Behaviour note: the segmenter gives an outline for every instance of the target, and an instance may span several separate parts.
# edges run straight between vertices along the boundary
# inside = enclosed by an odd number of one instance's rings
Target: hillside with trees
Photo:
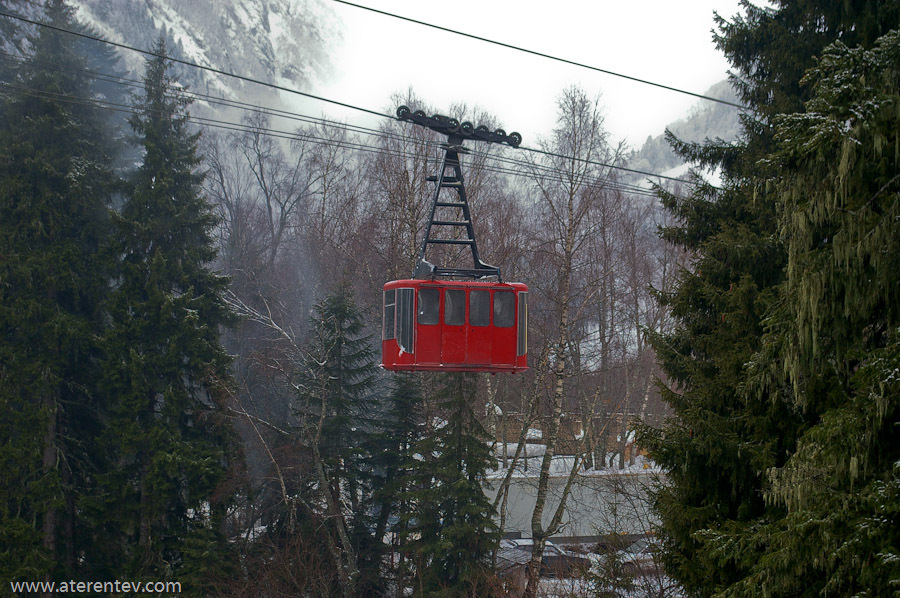
[[[740,111],[728,104],[703,101],[693,107],[688,115],[666,126],[667,131],[683,142],[700,143],[708,139],[713,140],[717,139],[723,142],[734,142],[740,134]],[[649,136],[629,160],[629,167],[653,173],[664,173],[690,163],[686,156],[680,155],[675,151],[664,133],[657,136]],[[706,90],[702,95],[737,104],[738,98],[730,81],[724,80]]]
[[[496,145],[477,145],[465,158],[466,183],[484,255],[503,265],[506,278],[531,285],[530,371],[520,376],[390,374],[377,368],[383,282],[408,276],[417,258],[443,138],[431,130],[390,119],[369,135],[340,123],[318,119],[283,133],[284,113],[234,104],[243,116],[232,131],[209,125],[209,98],[186,87],[166,55],[180,53],[161,34],[139,78],[95,41],[66,32],[87,32],[64,2],[51,2],[28,13],[56,29],[16,21],[3,31],[11,57],[3,63],[2,275],[4,444],[1,570],[10,581],[117,579],[179,582],[185,596],[378,595],[400,592],[503,595],[512,583],[495,572],[510,494],[536,449],[527,447],[537,429],[543,449],[537,480],[527,592],[538,591],[546,542],[566,532],[569,494],[553,490],[562,466],[570,487],[584,484],[581,473],[619,472],[638,457],[630,440],[637,419],[661,421],[662,408],[651,384],[656,371],[643,328],[666,330],[667,314],[652,302],[649,285],[667,289],[682,255],[655,236],[655,225],[666,221],[650,194],[618,180],[624,149],[607,135],[598,102],[576,86],[559,92],[558,130],[540,143],[552,154],[526,159]],[[479,110],[456,105],[450,112],[491,127],[498,119]],[[411,92],[390,102],[435,112]]]
[[[528,284],[528,371],[514,375],[447,372],[392,373],[379,367],[384,282],[408,278],[416,265],[446,136],[399,119],[383,118],[373,129],[220,97],[231,120],[218,120],[215,101],[182,79],[184,50],[160,30],[138,73],[97,37],[63,0],[21,1],[9,4],[49,27],[9,18],[0,25],[0,409],[0,583],[106,580],[176,583],[178,595],[260,597],[489,596],[699,596],[894,595],[900,579],[898,547],[898,306],[900,4],[891,0],[860,5],[782,2],[716,18],[716,44],[732,63],[731,88],[745,108],[698,109],[636,154],[608,134],[599,101],[576,85],[559,90],[554,129],[529,151],[468,140],[461,160],[482,256],[503,267],[504,278]],[[411,90],[388,99],[388,112],[401,105],[496,128],[498,117],[472,106],[433,107]],[[625,167],[668,168],[687,161],[699,170],[653,190],[637,185]],[[721,179],[714,187],[698,171],[713,169]],[[328,54],[315,47],[310,59],[322,64]],[[52,596],[47,585],[22,592]],[[449,250],[448,263],[468,256]]]

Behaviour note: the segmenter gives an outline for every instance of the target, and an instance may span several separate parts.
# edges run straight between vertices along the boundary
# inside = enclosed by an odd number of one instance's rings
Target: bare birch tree
[[[580,351],[579,337],[584,329],[582,320],[587,298],[595,286],[594,281],[587,280],[592,257],[589,253],[592,215],[609,196],[603,181],[612,178],[610,169],[597,164],[610,164],[618,160],[617,151],[610,147],[597,100],[591,100],[582,89],[570,88],[563,92],[558,102],[557,125],[551,138],[542,144],[546,159],[545,163],[532,165],[531,173],[536,193],[535,211],[538,220],[535,254],[541,256],[546,264],[541,271],[547,279],[538,279],[534,287],[547,307],[544,315],[552,317],[555,327],[550,344],[551,387],[549,391],[549,404],[544,406],[543,435],[545,449],[537,482],[536,501],[531,519],[532,555],[527,570],[526,598],[536,597],[543,554],[547,539],[559,530],[566,499],[579,461],[577,457],[549,524],[544,524],[553,459],[557,452],[563,415],[575,393],[570,381],[578,372],[577,356]],[[541,166],[550,166],[552,170],[544,170]]]

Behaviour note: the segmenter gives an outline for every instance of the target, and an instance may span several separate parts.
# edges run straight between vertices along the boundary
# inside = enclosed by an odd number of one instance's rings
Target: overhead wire
[[[184,87],[173,87],[170,92],[209,104],[235,108],[285,118],[302,122],[335,126],[367,134],[383,134],[380,130],[344,122],[331,120],[321,117],[315,117],[276,108],[268,107],[214,95],[197,92]],[[143,89],[144,83],[139,80],[86,69],[76,69],[81,73],[90,75],[106,82],[116,83],[136,89]],[[68,72],[70,69],[0,51],[0,60],[5,60],[36,65],[46,69],[58,72]]]
[[[189,116],[188,120],[200,126],[239,132],[252,132],[288,140],[297,140],[328,144],[346,149],[396,155],[406,158],[416,158],[420,156],[410,152],[336,139],[332,137],[319,137],[305,132],[280,130],[271,128],[265,128],[249,123],[236,123],[199,116]],[[557,168],[536,163],[528,163],[487,152],[472,151],[471,154],[496,163],[505,164],[510,166],[494,166],[483,164],[479,167],[485,171],[514,176],[524,176],[523,167],[535,176],[539,175],[558,182],[566,182],[561,173]],[[13,88],[35,97],[41,97],[96,107],[131,114],[141,113],[128,104],[121,104],[95,98],[82,98],[25,88],[9,84],[1,84],[5,87]],[[607,177],[590,180],[591,184],[648,196],[653,196],[649,189],[630,184]],[[433,148],[443,146],[439,141],[392,134],[383,134],[376,132],[369,134],[380,138],[402,141],[410,140]]]
[[[313,124],[328,126],[344,130],[382,138],[388,138],[414,141],[437,147],[443,145],[440,141],[421,138],[334,121],[320,117],[313,117],[283,110],[264,107],[226,98],[190,91],[183,88],[172,88],[172,93],[216,104],[267,115],[276,116]],[[513,165],[520,168],[524,167],[534,172],[559,172],[553,167],[510,158],[484,151],[468,150],[474,156],[484,156],[488,159]],[[108,82],[117,83],[130,87],[143,89],[143,82],[133,79],[86,69],[77,69],[78,72]],[[33,64],[50,70],[68,72],[70,69],[48,64],[32,59],[27,59],[0,51],[0,59]],[[646,192],[647,188],[627,184],[620,181],[614,181],[615,186],[624,190],[632,190],[636,192]],[[508,170],[503,171],[494,167],[493,171],[508,174],[520,175],[522,171]],[[610,168],[623,168],[616,165],[595,163]],[[284,138],[290,137],[290,133],[282,131],[278,134]],[[219,129],[227,124],[223,121],[215,121]],[[239,125],[233,123],[226,123],[232,128]],[[558,153],[556,157],[567,158]]]
[[[188,115],[187,120],[199,126],[241,133],[255,133],[279,139],[303,141],[351,150],[413,159],[422,157],[412,152],[386,148],[379,146],[328,137],[323,137],[299,131],[288,131],[244,123],[237,123],[206,117]],[[123,104],[95,98],[88,98],[34,89],[7,83],[0,81],[0,87],[14,89],[31,97],[41,98],[135,115],[146,113],[128,104]],[[612,189],[650,197],[654,196],[651,190],[603,177],[589,182]],[[514,168],[486,165],[482,164],[480,168],[487,172],[517,176],[523,176],[523,172]],[[539,170],[552,181],[565,182],[561,174],[554,169],[537,165]],[[416,141],[435,147],[440,146],[440,143],[421,139]],[[495,159],[494,155],[484,154],[487,159]]]
[[[344,0],[332,0],[335,2],[360,9],[442,31],[487,43],[537,56],[559,62],[622,78],[628,80],[699,98],[705,100],[727,105],[741,109],[746,108],[737,103],[689,91],[601,68],[503,42],[418,20]]]
[[[260,80],[160,54],[91,35],[59,27],[0,10],[0,16],[17,19],[30,24],[73,35],[79,37],[167,60],[177,63],[223,75],[282,91],[288,92],[368,113],[391,120],[401,120],[379,112],[281,86]],[[675,177],[633,169],[618,165],[589,160],[575,156],[570,156],[525,146],[518,146],[520,150],[611,169],[619,170],[652,178],[666,180],[691,185],[696,183]]]
[[[152,57],[161,58],[183,65],[208,71],[217,74],[301,96],[386,118],[393,118],[392,116],[373,110],[356,106],[272,83],[193,62],[161,54],[88,34],[67,29],[27,18],[16,14],[0,11],[0,16],[16,19],[33,25],[68,34],[128,50]]]
[[[315,117],[285,110],[258,105],[227,98],[192,91],[182,87],[173,87],[169,92],[175,95],[196,100],[209,104],[227,107],[263,115],[273,116],[310,124],[342,129],[346,131],[385,138],[414,140],[433,146],[440,146],[440,141],[423,138],[415,138],[411,136],[327,119],[323,117]],[[118,83],[124,86],[143,90],[143,82],[133,79],[85,69],[76,69],[81,73],[86,74],[107,82]],[[43,68],[60,72],[67,72],[71,69],[56,66],[31,59],[26,59],[0,51],[0,60],[8,60],[39,65]]]
[[[281,118],[318,125],[329,126],[367,135],[418,141],[429,145],[440,146],[442,142],[425,138],[420,138],[329,119],[322,117],[315,117],[277,108],[268,107],[214,95],[201,93],[182,87],[172,87],[170,92],[209,104],[228,107]],[[77,69],[79,73],[87,74],[107,82],[119,83],[124,86],[142,90],[144,83],[138,80],[86,69]],[[0,51],[0,60],[6,60],[37,65],[43,68],[59,72],[69,72],[69,69]],[[399,120],[390,116],[390,120]]]

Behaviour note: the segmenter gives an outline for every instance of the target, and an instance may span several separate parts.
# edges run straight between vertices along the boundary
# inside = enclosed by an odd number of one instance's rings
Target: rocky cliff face
[[[172,49],[173,56],[204,65],[293,88],[305,90],[326,79],[331,71],[328,52],[329,45],[339,41],[339,24],[326,0],[98,0],[74,0],[78,16],[103,37],[132,46],[149,49],[162,34]],[[244,99],[249,94],[271,95],[263,89],[226,77],[198,69],[182,68],[180,78],[192,88],[203,93],[227,94],[238,90]],[[136,53],[124,51],[122,56],[131,71],[142,72],[144,58]]]

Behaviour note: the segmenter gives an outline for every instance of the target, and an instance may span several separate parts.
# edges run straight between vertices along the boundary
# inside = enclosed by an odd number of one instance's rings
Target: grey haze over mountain
[[[161,34],[165,38],[174,57],[294,89],[306,90],[327,79],[332,69],[327,48],[340,40],[340,26],[327,0],[76,0],[77,15],[86,24],[94,28],[101,37],[142,49],[151,49]],[[236,79],[197,69],[184,68],[179,71],[180,79],[195,91],[249,100],[254,97],[271,98],[274,92]],[[129,69],[138,73],[143,72],[144,55],[123,50],[122,56]]]
[[[721,139],[725,141],[734,141],[740,132],[739,110],[733,106],[707,101],[702,101],[693,107],[687,116],[669,124],[666,128],[682,141],[693,142],[701,142],[705,139]],[[685,170],[683,161],[671,150],[662,133],[656,136],[650,136],[629,162],[629,167],[649,172],[674,175],[682,174],[681,170]],[[730,83],[725,80],[712,86],[704,95],[732,102],[739,102]]]

